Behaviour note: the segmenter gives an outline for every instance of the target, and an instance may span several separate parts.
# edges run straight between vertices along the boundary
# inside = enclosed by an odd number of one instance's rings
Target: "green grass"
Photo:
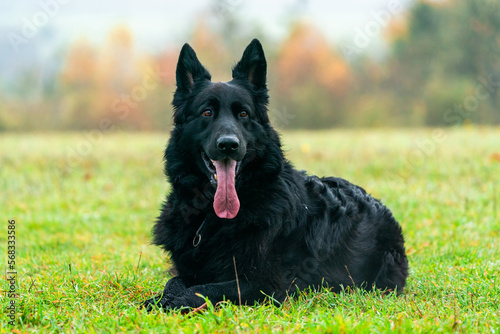
[[[84,133],[68,134],[0,134],[0,205],[2,264],[6,265],[8,219],[16,219],[17,273],[17,318],[15,328],[21,332],[202,332],[344,332],[348,333],[399,332],[464,332],[499,333],[500,324],[500,128],[469,128],[446,130],[442,139],[430,130],[364,130],[317,132],[287,132],[283,134],[287,156],[296,166],[315,174],[340,176],[362,186],[389,207],[403,226],[411,269],[406,292],[400,297],[359,291],[334,294],[326,291],[302,295],[279,308],[268,305],[240,307],[228,304],[192,316],[158,313],[148,314],[137,310],[138,303],[161,289],[168,277],[168,258],[149,243],[150,231],[162,201],[169,188],[162,173],[162,152],[167,139],[165,134],[110,133],[89,142]],[[9,301],[4,290],[1,295],[0,332],[10,332],[6,310]],[[79,158],[71,153],[76,149],[85,152]],[[8,285],[4,278],[1,289],[8,290]],[[426,154],[415,151],[422,146]]]

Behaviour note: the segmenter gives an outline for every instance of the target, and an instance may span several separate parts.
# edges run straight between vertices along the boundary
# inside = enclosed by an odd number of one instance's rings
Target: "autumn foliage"
[[[325,128],[345,126],[451,126],[466,124],[500,124],[500,15],[500,3],[496,1],[459,0],[439,2],[417,0],[406,13],[391,18],[382,33],[387,45],[385,56],[376,60],[362,53],[348,60],[342,52],[342,45],[333,45],[314,24],[298,20],[291,23],[286,37],[277,43],[266,38],[265,34],[238,28],[239,21],[226,14],[224,24],[216,28],[207,20],[194,20],[193,30],[183,39],[191,44],[215,81],[230,81],[231,68],[239,58],[245,45],[256,36],[263,42],[268,62],[268,77],[270,93],[270,115],[274,125],[280,128]],[[175,68],[181,43],[156,54],[148,54],[138,51],[133,35],[127,26],[121,25],[111,30],[100,46],[82,38],[73,42],[60,54],[59,69],[48,79],[39,79],[42,68],[29,68],[12,86],[20,88],[0,92],[0,130],[75,130],[108,128],[130,130],[167,130],[172,121],[170,103],[175,86]]]
[[[295,117],[289,119],[289,124],[277,124],[278,126],[309,127],[319,127],[326,122],[333,124],[342,117],[339,113],[344,99],[348,94],[352,84],[352,74],[346,61],[332,49],[323,36],[311,25],[300,23],[295,26],[279,50],[274,71],[274,75],[273,96],[277,106],[276,112],[281,113],[285,112]]]

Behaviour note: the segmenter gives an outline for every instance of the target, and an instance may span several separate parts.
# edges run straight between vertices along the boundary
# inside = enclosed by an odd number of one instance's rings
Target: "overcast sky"
[[[205,14],[214,12],[214,0],[184,1],[127,0],[47,0],[31,1],[1,0],[0,5],[0,26],[3,45],[9,40],[9,33],[22,34],[23,26],[28,22],[37,24],[44,29],[50,29],[60,40],[69,41],[83,36],[98,43],[103,40],[111,28],[121,23],[127,24],[133,32],[135,41],[139,49],[150,52],[160,51],[166,47],[181,44],[192,29],[197,20]],[[297,17],[310,19],[331,41],[348,40],[354,36],[357,29],[364,29],[367,23],[374,21],[374,14],[383,10],[387,11],[391,2],[399,4],[401,9],[407,7],[411,0],[360,0],[356,1],[298,0],[221,0],[221,8],[216,9],[219,15],[233,15],[237,13],[246,24],[258,24],[265,28],[271,38],[281,39],[287,33],[285,23],[291,13]],[[42,11],[49,12],[48,20],[44,24]],[[36,33],[32,39],[37,39]],[[29,50],[29,45],[23,49]]]

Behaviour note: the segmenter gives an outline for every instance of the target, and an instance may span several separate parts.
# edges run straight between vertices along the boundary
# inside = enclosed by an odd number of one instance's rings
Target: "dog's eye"
[[[243,110],[244,111],[241,111],[239,115],[241,116],[239,117],[247,117],[248,116],[248,112]]]
[[[210,109],[207,109],[203,111],[202,115],[208,117],[212,116],[213,113],[212,112]]]

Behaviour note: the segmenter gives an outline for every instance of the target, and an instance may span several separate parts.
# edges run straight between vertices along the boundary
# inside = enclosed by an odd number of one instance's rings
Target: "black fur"
[[[205,301],[199,295],[207,297],[214,303],[224,300],[249,304],[263,301],[266,295],[281,303],[289,293],[299,290],[327,286],[335,291],[354,285],[368,289],[374,287],[400,291],[404,288],[408,272],[408,267],[401,227],[383,204],[369,195],[361,188],[339,178],[319,178],[294,169],[284,157],[278,135],[271,125],[267,114],[268,94],[266,83],[266,62],[261,44],[255,39],[246,49],[241,60],[233,69],[233,80],[227,83],[212,83],[208,72],[201,64],[192,48],[187,43],[182,49],[177,67],[177,88],[173,100],[175,125],[165,154],[167,175],[173,188],[164,205],[153,231],[154,243],[169,252],[177,273],[176,277],[168,281],[162,294],[145,302],[144,306],[149,310],[155,304],[164,309],[193,308],[201,306]],[[232,219],[218,218],[213,207],[215,187],[212,170],[206,160],[207,156],[210,160],[237,161],[236,191],[241,205],[236,217]],[[235,146],[227,150],[216,145],[223,138],[229,138]]]

